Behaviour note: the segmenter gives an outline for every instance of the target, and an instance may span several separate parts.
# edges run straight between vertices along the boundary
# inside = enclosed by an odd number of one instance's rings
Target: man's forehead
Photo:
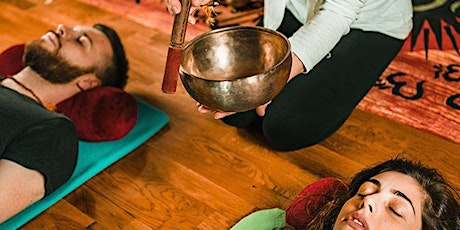
[[[105,36],[105,34],[101,31],[93,27],[87,26],[78,25],[76,26],[71,27],[72,30],[80,32],[89,33],[93,33],[97,35],[101,35]]]

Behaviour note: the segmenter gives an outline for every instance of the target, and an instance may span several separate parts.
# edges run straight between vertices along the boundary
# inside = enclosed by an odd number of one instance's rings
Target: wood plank
[[[257,133],[228,126],[208,115],[199,114],[194,101],[179,82],[176,93],[171,95],[162,93],[161,86],[170,33],[170,24],[161,24],[171,18],[146,25],[79,1],[61,0],[46,4],[41,0],[0,0],[0,50],[39,37],[48,29],[54,29],[58,23],[91,25],[97,22],[105,23],[115,28],[122,37],[130,63],[129,79],[126,91],[165,111],[170,118],[170,123],[140,147],[88,181],[79,188],[21,228],[24,229],[227,229],[244,216],[256,210],[275,207],[286,208],[291,200],[303,187],[319,178],[331,176],[346,179],[366,166],[372,165],[400,154],[437,168],[460,189],[460,145],[360,110],[355,110],[347,122],[333,135],[317,145],[299,150],[286,152],[272,150]]]
[[[64,225],[68,229],[83,229],[87,228],[93,224],[94,220],[87,215],[76,208],[71,204],[65,200],[61,200],[28,223],[24,225],[21,229],[32,230],[37,229],[41,229],[45,230],[50,229],[61,229]]]
[[[122,229],[123,227],[131,225],[135,218],[123,209],[119,207],[116,203],[105,198],[104,194],[99,194],[94,191],[86,185],[81,186],[72,193],[65,197],[65,200],[96,221],[91,226],[92,229]]]

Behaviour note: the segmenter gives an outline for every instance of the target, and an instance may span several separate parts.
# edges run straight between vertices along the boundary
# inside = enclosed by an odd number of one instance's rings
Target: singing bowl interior
[[[271,100],[282,90],[288,78],[292,61],[289,41],[285,36],[275,31],[260,27],[244,26],[238,26],[214,30],[199,36],[188,43],[184,48],[181,61],[180,74],[183,85],[192,98],[212,109],[222,111],[234,111],[238,112],[250,110]]]

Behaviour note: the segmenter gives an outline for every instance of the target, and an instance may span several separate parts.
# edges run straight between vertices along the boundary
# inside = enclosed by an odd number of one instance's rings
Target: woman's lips
[[[348,217],[345,221],[352,229],[359,230],[366,230],[368,229],[367,224],[364,218],[355,212],[352,216]]]

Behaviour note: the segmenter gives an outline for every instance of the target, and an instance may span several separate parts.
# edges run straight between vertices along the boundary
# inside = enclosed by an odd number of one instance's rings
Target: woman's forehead
[[[417,204],[422,205],[426,197],[426,192],[420,183],[414,178],[409,175],[402,173],[394,171],[388,171],[376,175],[371,178],[380,181],[382,189],[398,190],[402,191],[413,199],[419,201]]]
[[[374,179],[379,180],[383,187],[384,186],[400,186],[414,188],[421,188],[421,186],[417,180],[406,174],[394,171],[388,171],[377,174],[370,179]]]

